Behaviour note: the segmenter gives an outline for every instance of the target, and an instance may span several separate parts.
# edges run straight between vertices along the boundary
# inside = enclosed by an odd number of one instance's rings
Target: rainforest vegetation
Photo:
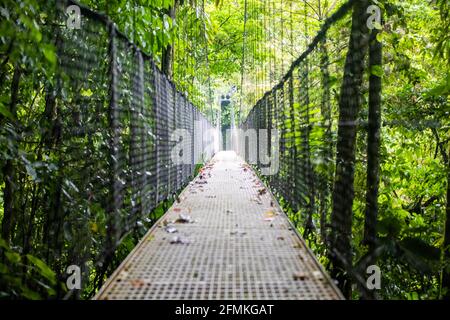
[[[303,204],[295,205],[274,187],[274,193],[319,260],[332,275],[340,281],[339,286],[347,298],[366,298],[359,289],[358,277],[366,274],[367,259],[380,268],[382,285],[371,298],[386,299],[450,299],[450,9],[448,0],[363,0],[352,2],[350,10],[330,24],[311,54],[306,66],[294,69],[301,85],[307,85],[307,117],[329,123],[328,129],[297,130],[293,123],[280,124],[297,139],[290,147],[307,152],[309,170]],[[86,299],[92,297],[149,228],[166,210],[175,197],[168,196],[143,216],[136,217],[115,245],[108,244],[109,225],[106,196],[108,190],[98,185],[84,184],[85,175],[106,175],[101,136],[79,133],[66,145],[64,128],[84,120],[79,113],[61,108],[57,101],[70,98],[72,93],[62,83],[59,67],[64,64],[59,54],[64,33],[60,24],[68,17],[60,15],[69,4],[64,1],[3,0],[0,7],[0,299]],[[139,48],[214,125],[220,122],[220,98],[229,93],[237,125],[243,123],[255,104],[291,70],[291,66],[306,50],[324,24],[348,0],[80,0],[79,4],[111,19],[121,33]],[[100,24],[86,23],[82,15],[80,23],[92,45],[104,43],[104,47],[63,47],[69,50],[85,50],[87,60],[106,69],[108,41],[107,31],[96,33]],[[368,42],[351,30],[362,23],[355,12],[363,12],[363,5],[373,4],[381,8],[381,23],[375,23]],[[98,75],[80,81],[80,101],[108,101],[108,91]],[[338,118],[344,119],[353,105],[353,120],[360,124],[354,138],[354,155],[349,168],[341,164],[351,158],[340,135],[353,136],[351,131],[338,130]],[[83,271],[83,288],[70,292],[66,287],[66,267],[73,264],[79,265]],[[361,100],[345,100],[351,91],[341,90],[351,78],[360,79]],[[329,252],[334,243],[346,258],[347,266]],[[349,236],[349,242],[340,245],[338,237],[343,234]],[[80,145],[92,146],[88,155]],[[363,55],[352,54],[363,48],[367,49]],[[331,147],[328,151],[321,146],[324,142]],[[91,157],[100,161],[93,163],[87,160]],[[360,68],[350,66],[359,61]]]

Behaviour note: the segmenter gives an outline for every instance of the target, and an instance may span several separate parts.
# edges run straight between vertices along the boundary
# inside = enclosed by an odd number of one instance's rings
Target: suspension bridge
[[[98,134],[99,130],[107,129],[108,137],[102,136],[98,142],[108,144],[107,154],[100,155],[110,174],[107,186],[111,199],[107,207],[109,226],[104,254],[108,257],[137,219],[146,215],[161,202],[184,188],[171,208],[156,222],[131,253],[101,288],[94,299],[343,299],[342,294],[311,252],[270,191],[240,155],[256,154],[256,168],[264,168],[259,148],[264,147],[263,135],[256,133],[255,140],[236,149],[237,153],[220,151],[214,133],[219,130],[194,106],[137,46],[120,33],[109,19],[83,7],[84,20],[82,30],[59,34],[58,53],[63,69],[70,80],[59,84],[74,95],[67,99],[80,105],[84,128]],[[257,103],[240,127],[245,130],[267,130],[265,142],[268,155],[277,153],[281,166],[276,174],[268,176],[269,187],[289,201],[294,208],[310,210],[314,200],[311,147],[305,144],[317,126],[321,130],[331,130],[329,122],[308,119],[313,98],[308,95],[308,74],[321,67],[319,62],[315,67],[313,60],[323,58],[316,48],[330,24],[344,15],[352,7],[347,3],[330,18],[302,56],[295,62],[280,83]],[[177,145],[182,147],[183,164],[173,163],[172,152]],[[86,78],[92,79],[89,90],[102,100],[95,100],[82,89]],[[195,179],[189,183],[196,165],[204,160],[206,164]],[[321,113],[331,121],[330,108],[320,102]],[[329,133],[320,152],[330,152],[326,144],[332,141]],[[67,134],[76,138],[79,128],[67,128]],[[105,115],[105,129],[93,115]],[[187,133],[188,139],[172,134],[180,129]],[[301,133],[301,143],[288,132]],[[297,100],[305,109],[293,107]],[[302,197],[309,197],[310,205],[304,203]],[[279,139],[273,140],[277,129],[280,133]],[[68,138],[67,142],[78,143],[74,138]],[[78,60],[78,68],[71,67]]]
[[[97,59],[99,64],[106,62],[110,84],[109,101],[111,130],[114,158],[112,188],[113,195],[111,212],[116,232],[122,227],[117,218],[122,214],[142,215],[188,183],[173,205],[154,225],[96,295],[94,299],[343,299],[342,294],[311,252],[272,194],[249,165],[233,152],[218,152],[218,142],[211,124],[175,87],[139,49],[115,29],[108,20],[100,34],[97,25],[94,35],[89,27],[91,22],[84,26],[85,37],[80,38],[98,43],[99,34],[109,48],[101,52],[110,58],[101,57],[100,52],[93,52],[89,57]],[[309,109],[306,73],[309,54],[320,41],[320,33],[307,50],[293,65],[281,82],[258,102],[242,125],[242,129],[268,130],[265,142],[258,131],[250,143],[234,146],[240,155],[256,154],[256,164],[261,170],[267,163],[262,163],[261,148],[265,148],[267,153],[281,158],[282,172],[268,178],[271,185],[296,207],[299,196],[311,196],[311,192],[300,188],[311,188],[311,155],[307,149],[297,158],[296,150],[306,149],[304,145],[296,147],[296,137],[287,138],[287,132],[296,130],[299,125],[308,126],[308,110],[294,110],[294,99]],[[189,162],[179,165],[172,162],[171,153],[177,143],[181,144],[183,156]],[[200,156],[208,162],[193,181],[187,183]],[[329,20],[338,20],[349,8],[348,3]],[[185,130],[191,139],[171,135],[177,129]],[[126,183],[130,183],[130,202],[126,206]],[[281,143],[273,138],[278,128],[281,132]],[[298,96],[294,97],[294,82],[298,81]],[[310,129],[298,131],[308,139]],[[123,134],[127,123],[129,130],[129,140]],[[87,56],[79,56],[79,61],[86,61]],[[121,235],[110,236],[117,241]],[[60,50],[63,55],[70,50]],[[287,117],[289,128],[284,125]],[[125,148],[129,141],[129,152]]]

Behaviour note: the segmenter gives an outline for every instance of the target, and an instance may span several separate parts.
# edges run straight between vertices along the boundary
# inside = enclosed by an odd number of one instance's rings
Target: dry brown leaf
[[[130,280],[131,285],[135,288],[142,288],[145,284],[145,282],[143,280],[139,279],[132,279],[134,280]]]
[[[273,221],[275,219],[275,215],[276,215],[274,211],[273,210],[269,210],[265,212],[264,216],[264,220],[267,221]]]
[[[265,194],[267,191],[267,189],[263,188],[258,190],[258,194],[261,195]]]

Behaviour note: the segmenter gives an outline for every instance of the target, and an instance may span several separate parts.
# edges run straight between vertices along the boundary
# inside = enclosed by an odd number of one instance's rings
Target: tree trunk
[[[328,170],[332,155],[331,117],[330,88],[329,82],[330,80],[330,75],[328,67],[329,61],[328,51],[326,45],[326,37],[320,43],[319,49],[321,54],[320,66],[322,78],[322,86],[323,90],[321,102],[321,114],[323,118],[323,124],[325,128],[324,139],[324,147],[322,151],[322,156],[327,168],[327,173],[321,176],[320,197],[320,205],[319,209],[320,215],[320,232],[323,243],[328,243],[327,236],[327,215],[329,208],[329,198],[331,191],[331,183],[329,182],[331,178]]]
[[[343,293],[348,299],[351,295],[351,285],[348,272],[352,265],[352,248],[351,244],[352,220],[352,208],[354,196],[354,175],[355,149],[357,129],[356,124],[358,114],[361,104],[361,87],[364,69],[364,59],[368,44],[368,29],[366,25],[367,16],[366,12],[368,0],[355,1],[353,8],[351,32],[348,51],[345,64],[343,83],[341,89],[339,103],[339,116],[335,179],[333,194],[333,208],[331,216],[332,237],[331,242],[330,260],[332,264],[331,276],[336,279]]]
[[[62,126],[61,115],[61,111],[59,110],[54,90],[51,86],[47,91],[45,106],[45,113],[49,126],[47,137],[45,142],[48,156],[56,157],[58,159],[58,174],[46,183],[50,186],[48,194],[49,198],[46,218],[44,226],[44,240],[47,245],[47,249],[46,262],[48,263],[56,261],[60,258],[55,255],[62,249],[60,233],[63,218],[61,205],[62,197],[63,167],[62,162],[63,153],[61,143]]]
[[[366,201],[365,218],[364,243],[368,246],[369,250],[368,254],[372,256],[369,260],[369,264],[375,264],[375,257],[373,257],[376,241],[376,227],[378,212],[378,199],[379,177],[380,160],[381,110],[381,99],[382,81],[381,77],[371,73],[369,80],[369,109],[368,120],[367,171],[367,186]],[[371,71],[376,65],[381,67],[382,61],[382,44],[376,38],[378,30],[374,29],[371,34],[369,54],[369,67]]]
[[[14,156],[12,159],[8,159],[3,168],[4,184],[3,199],[4,213],[2,223],[1,237],[6,241],[9,242],[10,240],[16,214],[15,197],[16,184],[15,175]],[[20,67],[16,64],[14,71],[11,86],[11,98],[9,111],[14,118],[16,118],[19,88],[21,73]],[[7,138],[14,141],[12,144],[17,148],[17,144],[15,141],[16,137],[10,134]]]
[[[315,208],[315,188],[313,167],[311,161],[310,138],[311,125],[310,122],[310,113],[309,78],[309,61],[306,59],[301,70],[300,91],[300,102],[303,109],[300,115],[306,120],[303,127],[301,130],[302,147],[301,147],[303,166],[303,179],[305,179],[306,191],[308,200],[306,221],[305,221],[303,237],[306,239],[314,232],[313,215]]]
[[[367,184],[364,232],[364,236],[363,243],[368,246],[368,250],[366,254],[367,259],[363,266],[365,271],[367,267],[376,263],[377,257],[375,252],[376,248],[376,230],[378,211],[378,198],[380,162],[380,147],[381,125],[381,100],[382,78],[376,75],[371,72],[369,79],[369,109],[368,118],[367,173],[366,186]],[[376,38],[378,30],[374,29],[371,34],[369,49],[369,70],[373,70],[374,67],[381,67],[382,63],[382,45]],[[365,286],[359,287],[365,299],[376,299],[375,290],[366,290]]]
[[[174,52],[174,45],[170,44],[166,46],[168,47],[163,48],[162,51],[161,70],[168,78],[172,80],[173,78],[173,74]],[[176,16],[176,12],[178,4],[178,0],[174,0],[173,6],[172,6],[168,9],[166,13],[172,20],[173,21],[175,21]]]

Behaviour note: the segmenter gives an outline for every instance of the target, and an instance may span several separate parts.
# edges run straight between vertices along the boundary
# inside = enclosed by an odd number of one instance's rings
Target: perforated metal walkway
[[[306,299],[342,299],[341,294],[293,228],[273,197],[266,189],[252,170],[232,152],[219,152],[181,194],[178,202],[158,221],[97,294],[96,299]]]

